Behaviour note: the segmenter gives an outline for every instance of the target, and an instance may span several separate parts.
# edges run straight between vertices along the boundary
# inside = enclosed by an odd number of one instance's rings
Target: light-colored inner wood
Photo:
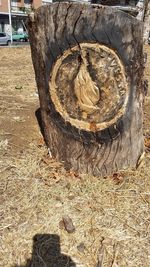
[[[75,127],[89,131],[94,131],[101,130],[113,124],[124,114],[128,99],[128,86],[124,66],[116,53],[111,49],[103,45],[95,43],[82,43],[80,46],[76,46],[71,49],[66,50],[62,56],[55,62],[51,75],[50,84],[50,94],[56,110],[60,113],[64,120],[69,122]]]

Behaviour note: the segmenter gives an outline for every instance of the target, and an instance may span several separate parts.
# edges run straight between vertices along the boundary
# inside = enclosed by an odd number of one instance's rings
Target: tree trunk
[[[28,23],[28,27],[33,61],[40,102],[41,112],[46,142],[53,156],[58,160],[63,162],[65,167],[83,173],[87,173],[98,176],[104,176],[119,170],[132,166],[136,166],[138,160],[143,152],[142,107],[143,52],[142,29],[142,24],[134,18],[123,12],[108,7],[74,3],[56,3],[42,7],[35,12],[34,16],[30,16]]]

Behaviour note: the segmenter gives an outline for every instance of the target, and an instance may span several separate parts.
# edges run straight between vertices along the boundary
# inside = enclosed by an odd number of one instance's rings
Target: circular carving
[[[123,65],[117,54],[111,49],[103,45],[93,43],[83,43],[65,51],[63,55],[55,62],[51,75],[50,84],[50,92],[51,98],[56,110],[63,118],[63,119],[79,129],[95,132],[104,129],[117,121],[124,113],[128,98],[128,87],[126,79],[125,72]]]

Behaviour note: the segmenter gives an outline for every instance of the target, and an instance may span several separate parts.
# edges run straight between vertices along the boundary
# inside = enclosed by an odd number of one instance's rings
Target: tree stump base
[[[143,82],[143,55],[142,24],[134,18],[123,12],[108,7],[91,5],[78,3],[55,3],[38,9],[33,16],[29,16],[28,25],[32,56],[39,95],[42,120],[44,128],[45,139],[53,157],[62,162],[67,169],[72,169],[77,172],[100,176],[104,176],[122,169],[132,166],[136,166],[137,162],[144,150],[143,139],[143,112],[142,108],[143,98],[142,86]]]

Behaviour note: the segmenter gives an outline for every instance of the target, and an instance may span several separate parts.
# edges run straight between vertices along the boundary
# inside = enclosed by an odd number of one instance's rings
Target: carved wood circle
[[[62,56],[57,59],[52,69],[50,83],[50,96],[56,110],[63,118],[67,122],[79,129],[96,132],[106,128],[113,124],[124,114],[128,98],[128,87],[124,67],[117,54],[111,49],[103,45],[95,43],[81,43],[81,44],[65,51]]]

